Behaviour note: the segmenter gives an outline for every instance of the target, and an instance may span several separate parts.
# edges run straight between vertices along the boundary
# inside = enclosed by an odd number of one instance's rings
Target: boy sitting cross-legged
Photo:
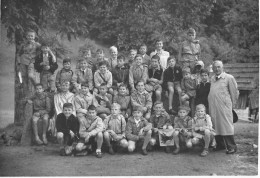
[[[127,87],[125,84],[121,84],[120,86],[119,84],[119,90],[118,94],[113,97],[113,103],[118,103],[121,107],[120,106],[121,110],[121,113],[124,117],[126,120],[127,121],[131,114],[131,99],[129,95],[128,96]]]
[[[132,93],[131,96],[131,101],[132,107],[138,106],[142,106],[143,108],[143,112],[145,113],[145,117],[148,121],[151,115],[151,111],[152,105],[151,93],[150,95],[145,89],[144,83],[143,81],[139,81],[137,84],[136,88],[137,90]]]
[[[204,105],[202,104],[200,104],[196,106],[196,112],[194,117],[192,120],[192,129],[194,138],[192,140],[193,145],[196,145],[200,139],[203,139],[205,144],[204,143],[204,148],[201,154],[199,154],[203,157],[207,156],[208,152],[209,154],[209,149],[208,149],[211,142],[211,146],[216,146],[215,137],[214,139],[215,131],[212,127],[212,123],[211,118],[207,113],[206,115],[206,109]]]
[[[150,142],[150,143],[153,147],[154,145],[159,143],[159,140],[158,129],[168,129],[173,130],[173,129],[170,118],[169,114],[167,113],[163,107],[163,104],[164,103],[156,101],[158,102],[155,102],[153,107],[154,109],[154,115],[153,113],[150,119],[150,123],[152,124],[152,129],[153,133],[152,134],[152,138]],[[169,152],[169,147],[166,147],[166,152]]]
[[[79,94],[75,96],[74,101],[75,108],[76,110],[77,118],[80,120],[85,119],[85,117],[87,114],[87,110],[89,106],[93,104],[94,100],[94,96],[90,93],[89,86],[87,83],[83,83],[81,86],[80,92]]]
[[[94,105],[90,105],[88,109],[88,114],[86,118],[81,120],[80,121],[80,130],[79,128],[80,141],[76,146],[76,151],[79,152],[80,152],[86,149],[87,148],[87,144],[92,144],[94,141],[97,142],[96,157],[98,158],[102,158],[102,154],[101,149],[103,141],[103,133],[102,135],[103,127],[104,127],[103,122],[101,118],[97,116],[96,108]]]
[[[51,109],[51,104],[50,99],[47,94],[43,90],[43,85],[41,84],[36,84],[35,86],[36,90],[36,94],[29,98],[28,103],[34,104],[33,105],[33,115],[32,119],[33,123],[33,130],[35,138],[35,141],[38,145],[45,144],[45,146],[48,142],[47,141],[46,134],[48,123],[49,117],[49,113]],[[43,121],[43,126],[42,141],[39,137],[38,132],[38,128],[37,123],[39,119],[42,119]]]
[[[104,137],[105,140],[109,148],[109,153],[113,155],[114,153],[113,146],[112,148],[111,141],[117,142],[116,143],[117,145],[123,148],[127,148],[128,147],[128,143],[126,139],[125,134],[126,122],[122,114],[120,114],[120,105],[117,103],[113,103],[111,109],[111,115],[107,117],[104,121],[105,128]]]
[[[178,112],[178,116],[175,117],[174,122],[174,128],[175,130],[173,134],[175,144],[176,148],[173,152],[173,154],[178,154],[180,150],[180,142],[185,143],[185,144],[187,148],[191,148],[192,146],[191,138],[190,138],[192,135],[191,128],[192,130],[192,120],[190,116],[188,116],[189,111],[190,113],[190,108],[187,106],[180,106]]]
[[[130,117],[126,125],[126,136],[128,140],[128,150],[129,152],[133,152],[135,150],[137,142],[142,144],[142,153],[143,155],[147,155],[148,154],[146,149],[148,145],[151,138],[152,130],[152,124],[148,122],[145,118],[142,117],[143,113],[143,109],[142,106],[135,106],[133,109],[133,116]]]
[[[66,103],[63,105],[63,109],[62,113],[58,114],[57,117],[56,122],[57,134],[57,138],[58,142],[60,145],[60,155],[63,156],[71,154],[73,150],[72,145],[79,137],[79,123],[77,118],[72,114],[73,110],[73,105],[70,103]]]

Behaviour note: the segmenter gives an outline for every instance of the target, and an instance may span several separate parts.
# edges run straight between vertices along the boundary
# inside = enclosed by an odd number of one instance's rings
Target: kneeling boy
[[[190,109],[188,106],[180,106],[178,112],[178,116],[175,117],[174,122],[174,128],[175,130],[173,134],[175,144],[176,148],[173,152],[173,154],[178,154],[180,150],[180,141],[185,144],[187,148],[191,148],[192,146],[191,138],[192,134],[191,130],[192,126],[192,120],[190,116],[188,116]]]
[[[98,158],[102,158],[102,154],[101,149],[103,141],[103,133],[102,135],[103,127],[103,123],[101,118],[97,116],[96,108],[94,105],[90,105],[88,108],[88,116],[84,119],[80,120],[80,127],[79,134],[81,139],[83,139],[83,141],[77,144],[76,149],[77,152],[84,151],[82,150],[86,149],[86,144],[90,144],[94,142],[92,141],[96,141],[97,142],[96,157]]]
[[[77,140],[79,137],[79,123],[77,118],[72,114],[73,110],[73,105],[70,103],[65,103],[63,106],[63,112],[57,115],[56,123],[57,133],[57,138],[58,142],[60,145],[60,155],[62,156],[69,155],[71,152],[72,154],[72,146],[73,142]],[[66,148],[66,152],[65,150]]]
[[[141,141],[142,143],[142,153],[143,155],[147,155],[148,154],[146,149],[149,142],[151,138],[152,130],[152,124],[148,122],[145,118],[142,117],[143,113],[143,107],[139,106],[133,108],[133,116],[129,118],[127,123],[126,126],[126,136],[129,141],[128,144],[128,150],[129,152],[133,152],[134,151],[136,147],[136,143]]]
[[[154,103],[154,109],[155,113],[151,116],[150,121],[150,122],[152,125],[153,134],[152,132],[152,138],[150,142],[150,143],[153,147],[154,145],[159,143],[159,136],[158,129],[166,129],[173,130],[173,129],[170,118],[169,114],[167,113],[163,107],[163,103],[159,101],[158,101]],[[166,147],[166,152],[169,152],[169,147]]]
[[[114,154],[114,152],[113,148],[111,144],[111,141],[115,141],[117,144],[118,145],[123,148],[127,148],[128,147],[128,143],[126,139],[125,138],[125,134],[126,122],[122,114],[120,114],[120,105],[117,103],[113,103],[111,109],[111,115],[107,117],[104,121],[105,128],[104,137],[105,140],[109,148],[109,152],[110,154]]]

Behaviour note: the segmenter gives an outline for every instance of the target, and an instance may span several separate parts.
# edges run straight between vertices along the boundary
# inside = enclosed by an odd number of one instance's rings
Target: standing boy
[[[156,41],[156,47],[155,51],[154,51],[150,54],[150,58],[151,57],[157,54],[160,58],[160,62],[164,70],[167,68],[167,60],[170,55],[170,53],[166,51],[163,50],[163,40],[159,39],[157,40]]]
[[[50,100],[47,94],[43,91],[43,87],[42,84],[35,84],[36,92],[34,96],[32,96],[28,102],[33,104],[33,115],[32,119],[33,123],[33,130],[35,138],[35,140],[38,145],[42,145],[43,144],[47,145],[47,139],[46,135],[48,124],[49,117],[49,113],[51,109],[51,105]],[[39,138],[38,131],[38,126],[37,124],[39,119],[43,119],[42,140]]]
[[[73,105],[70,103],[64,103],[62,113],[58,114],[57,117],[56,122],[57,134],[57,138],[58,142],[60,145],[60,155],[63,156],[71,154],[73,150],[72,145],[79,137],[79,123],[77,118],[72,114],[73,110]]]
[[[36,71],[40,73],[40,82],[43,86],[43,89],[47,91],[55,92],[56,86],[55,88],[55,83],[54,72],[57,70],[58,66],[55,55],[53,53],[50,49],[47,44],[42,44],[41,48],[41,52],[38,56],[37,54],[34,65]]]
[[[103,142],[103,133],[102,135],[103,127],[103,123],[101,118],[97,116],[96,108],[94,105],[90,105],[88,109],[88,116],[84,119],[80,121],[80,126],[79,133],[81,140],[77,145],[76,147],[76,151],[81,151],[85,149],[86,149],[86,144],[92,144],[93,142],[97,142],[96,157],[98,158],[102,158],[102,154],[101,149]]]
[[[139,53],[142,55],[143,59],[143,64],[147,66],[149,69],[151,57],[146,54],[147,50],[147,45],[146,44],[142,44],[139,49]]]
[[[142,106],[135,106],[133,110],[133,116],[130,117],[126,125],[126,136],[128,140],[128,150],[129,152],[133,152],[134,151],[136,147],[136,143],[142,144],[142,153],[143,155],[147,155],[148,154],[146,149],[151,139],[152,130],[152,124],[148,122],[145,118],[142,117],[143,113],[143,109]]]

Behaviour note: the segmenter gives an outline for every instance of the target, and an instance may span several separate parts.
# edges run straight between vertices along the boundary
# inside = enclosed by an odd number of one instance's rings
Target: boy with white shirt
[[[167,67],[167,59],[169,58],[170,54],[169,52],[163,50],[163,40],[159,39],[156,42],[156,50],[151,53],[150,56],[151,57],[157,54],[160,58],[160,62],[162,67],[164,68],[162,69],[166,69]]]

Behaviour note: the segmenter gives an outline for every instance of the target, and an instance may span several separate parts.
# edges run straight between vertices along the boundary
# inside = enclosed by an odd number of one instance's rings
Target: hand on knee
[[[79,143],[77,144],[75,149],[77,150],[75,151],[82,151],[84,147],[84,143]]]
[[[156,139],[155,138],[151,138],[149,142],[151,146],[154,146],[156,143]]]
[[[186,147],[188,148],[192,148],[192,143],[191,139],[190,139],[186,141]]]
[[[193,145],[197,145],[199,143],[199,139],[195,137],[194,138],[193,137],[191,141]]]
[[[179,131],[175,131],[173,134],[174,137],[178,137],[179,135]]]
[[[210,130],[209,129],[206,129],[204,130],[205,136],[210,136]]]
[[[120,142],[120,146],[124,148],[127,148],[128,146],[129,145],[127,140],[126,139],[122,139]]]
[[[133,152],[135,149],[136,148],[132,146],[128,146],[128,150],[129,152]]]

